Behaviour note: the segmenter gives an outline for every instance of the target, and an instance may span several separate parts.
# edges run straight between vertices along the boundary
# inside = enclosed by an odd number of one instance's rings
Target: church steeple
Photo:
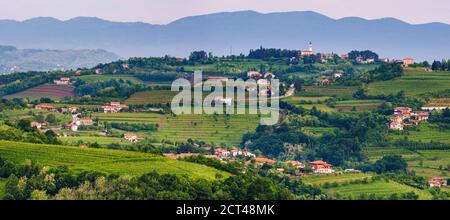
[[[309,44],[309,51],[312,52],[313,52],[313,44],[311,41]]]

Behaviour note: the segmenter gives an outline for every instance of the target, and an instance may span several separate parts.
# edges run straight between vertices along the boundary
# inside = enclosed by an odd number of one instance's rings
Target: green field
[[[316,103],[318,102],[322,102],[330,98],[331,97],[321,96],[301,96],[296,94],[296,95],[283,99],[283,101],[286,101],[292,104],[297,104],[301,102],[312,102]]]
[[[121,79],[125,81],[130,81],[136,84],[143,84],[144,82],[138,79],[133,76],[129,75],[84,75],[77,78],[80,79],[91,82],[100,82],[112,80],[119,80]]]
[[[380,81],[368,84],[368,95],[385,95],[394,94],[399,92],[404,91],[407,96],[412,97],[423,94],[428,93],[433,93],[442,91],[446,90],[450,88],[450,72],[427,72],[423,70],[417,69],[410,70],[406,70],[404,76],[397,78],[393,80],[385,81]]]
[[[13,110],[5,110],[0,113],[0,119],[10,119],[14,120],[27,119],[31,119],[36,115],[41,115],[46,116],[50,114],[51,114],[55,115],[59,123],[67,123],[71,121],[72,121],[72,117],[69,115],[65,115],[61,113],[57,113],[39,110],[33,109],[15,109]]]
[[[138,92],[134,94],[128,99],[124,102],[127,104],[133,105],[142,104],[159,104],[164,103],[162,104],[171,103],[172,98],[179,92],[173,92],[169,90],[151,90],[153,91],[148,91]]]
[[[358,89],[358,87],[354,86],[306,86],[304,87],[306,94],[309,94],[319,96],[327,96],[340,97],[351,98],[353,95]]]
[[[413,192],[419,195],[419,199],[423,200],[427,200],[431,199],[431,194],[426,191],[417,189],[412,187],[395,182],[391,181],[379,180],[380,181],[370,182],[367,184],[349,184],[344,186],[340,186],[332,188],[326,190],[329,194],[334,195],[338,194],[342,196],[347,197],[358,198],[358,196],[364,194],[368,195],[373,194],[379,196],[387,197],[395,193],[399,194],[402,193],[406,193]]]
[[[180,175],[187,175],[196,178],[201,178],[214,179],[217,173],[228,176],[227,173],[202,165],[169,159],[161,156],[150,154],[134,152],[99,149],[59,146],[0,141],[0,156],[5,159],[17,163],[21,163],[27,160],[32,160],[48,166],[60,166],[65,165],[77,172],[85,170],[93,170],[108,173],[122,175],[141,175],[149,172],[156,171],[160,173],[168,173]]]
[[[332,108],[328,106],[325,104],[297,104],[294,106],[299,107],[301,107],[305,109],[310,110],[314,107],[315,107],[319,110],[325,112],[335,112],[338,110],[333,108]]]
[[[439,142],[450,144],[450,130],[444,129],[440,129],[438,125],[435,125],[427,123],[422,123],[416,128],[419,130],[412,130],[408,131],[403,134],[392,134],[391,137],[396,140],[401,139],[402,139],[406,136],[410,141],[415,141],[420,142],[429,143],[430,141]]]
[[[325,134],[327,133],[331,133],[335,131],[336,129],[337,128],[329,127],[302,127],[301,131],[308,135],[310,135],[316,137],[320,137]]]
[[[302,178],[303,182],[314,185],[322,185],[326,183],[339,183],[348,182],[356,180],[362,180],[367,178],[368,179],[374,176],[374,174],[366,173],[349,173],[351,174],[346,174],[326,175],[315,175],[309,176]]]
[[[337,101],[335,105],[338,110],[345,111],[350,111],[356,109],[354,110],[361,111],[365,111],[377,109],[384,101],[380,100],[347,100],[345,101]]]

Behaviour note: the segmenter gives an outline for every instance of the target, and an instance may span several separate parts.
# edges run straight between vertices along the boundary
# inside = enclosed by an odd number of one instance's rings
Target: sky
[[[53,17],[64,20],[79,16],[97,17],[114,21],[138,21],[155,24],[166,24],[183,17],[218,12],[231,11],[252,10],[264,13],[292,11],[315,11],[333,18],[338,18],[354,16],[372,19],[387,17],[394,17],[415,24],[433,22],[441,22],[450,24],[450,0],[0,0],[0,19],[24,20],[35,17]]]

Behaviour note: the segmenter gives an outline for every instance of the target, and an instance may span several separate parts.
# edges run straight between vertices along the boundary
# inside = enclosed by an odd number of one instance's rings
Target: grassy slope
[[[404,134],[393,134],[391,135],[393,139],[401,139],[407,136],[409,141],[419,141],[427,143],[431,141],[438,141],[444,143],[450,144],[450,132],[447,130],[443,130],[441,129],[436,125],[425,123],[423,123],[418,126],[418,130],[416,131],[408,131],[408,133]]]
[[[169,159],[161,156],[135,152],[109,150],[71,147],[48,145],[43,145],[24,143],[0,141],[0,156],[8,160],[19,163],[29,159],[50,166],[60,166],[65,165],[76,171],[88,170],[92,170],[123,175],[139,175],[154,171],[161,173],[168,173],[182,175],[187,175],[196,178],[201,178],[214,179],[217,173],[227,176],[229,174],[206,166]]]
[[[320,175],[308,176],[302,179],[305,183],[316,185],[321,185],[325,183],[333,183],[337,182],[338,183],[347,182],[355,180],[362,180],[366,178],[370,178],[375,175],[374,174],[362,173],[353,173],[353,174],[333,175]]]

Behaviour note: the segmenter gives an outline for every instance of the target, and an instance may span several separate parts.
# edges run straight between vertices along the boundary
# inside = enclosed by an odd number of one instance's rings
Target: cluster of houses
[[[392,117],[389,125],[390,129],[395,130],[403,130],[405,126],[409,127],[418,125],[419,123],[423,121],[427,121],[429,118],[429,112],[423,111],[413,111],[412,108],[406,107],[398,107],[394,109],[394,113],[393,117]]]
[[[73,114],[80,111],[80,108],[79,108],[75,106],[70,107],[66,108],[58,108],[52,105],[46,104],[37,104],[39,105],[35,105],[35,109],[38,110],[40,110],[52,112],[71,113]]]
[[[257,84],[260,88],[259,95],[262,96],[274,95],[273,91],[272,91],[270,79],[273,79],[277,76],[271,72],[261,73],[257,71],[251,71],[247,72],[247,77],[250,79],[255,79]],[[247,91],[252,92],[257,90],[257,88],[255,87],[248,86],[246,89]]]
[[[103,106],[102,105],[100,109],[106,114],[107,113],[115,113],[119,112],[124,109],[128,108],[128,106],[119,102],[111,102],[110,105]]]
[[[65,127],[69,128],[70,130],[75,132],[78,131],[79,127],[82,126],[90,126],[94,124],[94,121],[90,118],[79,118],[78,115],[74,115],[73,117],[74,117],[71,123],[66,124]]]

